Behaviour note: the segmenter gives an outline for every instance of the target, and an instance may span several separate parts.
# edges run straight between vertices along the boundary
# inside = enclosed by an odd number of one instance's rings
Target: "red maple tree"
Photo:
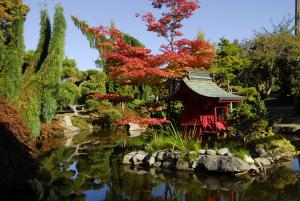
[[[173,79],[184,77],[187,70],[195,69],[200,70],[206,69],[208,65],[212,63],[215,55],[214,47],[203,39],[191,40],[181,38],[183,34],[180,30],[182,27],[182,21],[192,16],[195,11],[199,8],[199,4],[197,0],[150,0],[154,8],[165,10],[161,14],[161,16],[158,20],[150,11],[146,14],[136,14],[137,17],[141,17],[147,24],[148,31],[155,32],[159,36],[165,38],[168,44],[162,45],[160,54],[151,54],[151,50],[143,47],[134,47],[129,45],[125,42],[123,34],[115,28],[102,26],[88,30],[94,32],[99,42],[98,46],[106,50],[99,56],[106,61],[106,65],[111,66],[111,70],[110,75],[122,83],[129,84],[142,84],[153,85],[162,82],[162,78]]]

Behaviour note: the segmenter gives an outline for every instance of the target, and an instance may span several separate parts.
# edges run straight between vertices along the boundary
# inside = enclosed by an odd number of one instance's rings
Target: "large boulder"
[[[207,156],[201,156],[196,159],[193,163],[192,167],[197,171],[210,171],[214,172],[231,173],[235,173],[249,171],[250,167],[247,163],[237,157],[223,156],[205,155]]]

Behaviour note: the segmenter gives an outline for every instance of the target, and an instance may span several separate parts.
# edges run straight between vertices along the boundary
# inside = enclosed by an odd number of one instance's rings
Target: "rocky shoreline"
[[[278,161],[288,160],[297,153],[284,152],[278,153],[278,151],[273,150],[267,151],[260,149],[254,150],[253,156],[248,155],[244,155],[243,159],[235,156],[230,152],[228,148],[222,148],[217,150],[211,149],[206,150],[202,149],[195,151],[191,151],[186,153],[178,151],[167,150],[163,150],[152,153],[151,154],[141,150],[137,151],[133,151],[125,155],[123,159],[123,163],[124,165],[159,168],[169,170],[189,171],[198,172],[214,172],[228,174],[242,174],[246,173],[257,174],[264,174],[266,169]]]

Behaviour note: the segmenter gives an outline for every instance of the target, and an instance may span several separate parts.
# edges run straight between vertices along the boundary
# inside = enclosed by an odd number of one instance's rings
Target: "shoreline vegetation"
[[[206,39],[203,33],[195,33],[195,39],[184,38],[182,31],[183,21],[191,17],[201,6],[197,0],[166,1],[160,0],[149,0],[154,10],[163,12],[136,14],[145,24],[148,31],[165,40],[160,52],[154,53],[136,38],[119,30],[113,22],[107,26],[90,27],[88,23],[72,16],[73,23],[89,41],[90,47],[99,52],[99,57],[96,62],[98,69],[88,70],[80,70],[75,60],[65,57],[66,21],[62,5],[57,3],[52,23],[45,7],[40,10],[40,37],[35,50],[25,50],[23,29],[26,16],[30,9],[22,0],[4,0],[0,4],[0,161],[0,188],[4,190],[8,197],[21,195],[12,195],[13,189],[30,192],[31,187],[28,182],[34,179],[38,187],[40,181],[50,179],[50,172],[43,172],[44,168],[39,159],[57,150],[63,149],[62,144],[74,151],[68,161],[79,156],[89,154],[87,146],[93,139],[78,143],[75,135],[81,131],[91,132],[98,129],[110,131],[112,143],[119,149],[122,161],[128,170],[139,169],[187,170],[200,173],[205,172],[237,174],[248,172],[254,175],[263,175],[269,167],[282,160],[287,160],[300,153],[284,134],[291,132],[299,135],[300,95],[300,36],[293,34],[292,19],[285,19],[271,30],[263,29],[259,32],[255,32],[252,39],[241,41],[231,41],[222,36],[217,44]],[[180,88],[182,84],[189,83],[191,87],[195,83],[182,81],[191,79],[196,82],[206,83],[203,88],[212,85],[216,96],[209,96],[210,92],[202,93],[184,88]],[[192,129],[183,129],[184,121],[191,127],[190,118],[199,124]],[[130,132],[118,135],[118,129]],[[200,141],[194,136],[198,128],[199,134]],[[178,97],[173,99],[173,95],[179,90]],[[97,144],[102,145],[100,139]]]

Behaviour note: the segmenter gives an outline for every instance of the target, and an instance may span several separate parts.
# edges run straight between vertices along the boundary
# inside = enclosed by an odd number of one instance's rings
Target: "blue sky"
[[[94,26],[101,25],[108,25],[112,19],[119,29],[137,38],[144,44],[154,52],[158,52],[160,45],[164,43],[164,40],[160,39],[153,33],[147,32],[144,22],[134,16],[135,13],[140,12],[154,11],[149,0],[24,0],[25,4],[29,5],[31,10],[28,15],[25,25],[25,39],[26,49],[35,49],[39,38],[40,20],[40,9],[46,5],[52,19],[54,8],[56,3],[61,3],[64,8],[67,21],[66,46],[65,51],[67,58],[72,58],[76,60],[79,68],[83,70],[92,68],[96,68],[94,62],[98,55],[97,51],[89,48],[89,43],[81,33],[74,25],[70,16],[74,15]],[[184,22],[183,34],[185,38],[194,39],[200,31],[205,33],[206,38],[216,43],[223,36],[231,40],[236,39],[242,40],[252,38],[254,30],[260,30],[263,26],[267,27],[271,27],[271,20],[278,24],[284,17],[289,15],[294,16],[294,0],[200,0],[201,8],[190,18]]]

